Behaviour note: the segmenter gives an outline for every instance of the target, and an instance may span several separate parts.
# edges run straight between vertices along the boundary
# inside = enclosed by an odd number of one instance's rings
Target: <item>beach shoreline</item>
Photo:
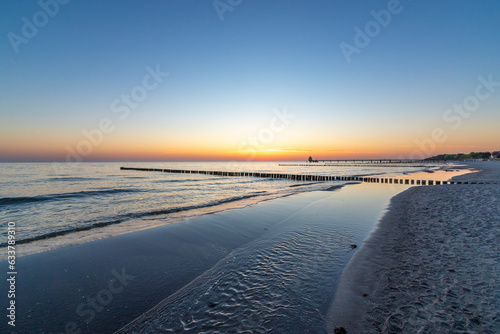
[[[392,200],[388,211],[345,269],[340,280],[334,301],[328,313],[327,325],[329,334],[337,327],[344,327],[348,333],[447,333],[468,332],[494,333],[500,326],[500,265],[498,240],[500,236],[500,214],[494,210],[500,198],[500,186],[496,184],[463,184],[432,187],[413,187],[395,196]],[[497,182],[500,178],[500,163],[496,162],[466,163],[466,168],[481,169],[479,172],[457,176],[453,179],[466,182],[491,181]]]

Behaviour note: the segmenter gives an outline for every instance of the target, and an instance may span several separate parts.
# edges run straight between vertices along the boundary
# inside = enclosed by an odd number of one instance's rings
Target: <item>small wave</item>
[[[201,180],[199,179],[194,179],[196,178],[191,179],[187,178],[189,179],[180,179],[176,180],[168,179],[157,180],[151,181],[154,183],[189,183],[198,182]],[[218,178],[205,178],[204,177],[203,182],[210,181],[214,181],[222,179],[220,177]]]
[[[72,198],[78,198],[94,196],[107,195],[115,194],[120,193],[131,193],[144,191],[137,189],[107,189],[109,190],[85,191],[68,193],[45,195],[41,195],[29,197],[8,197],[0,198],[0,206],[15,205],[20,205],[39,202],[50,201]]]
[[[292,188],[306,186],[311,185],[318,184],[318,182],[312,182],[314,183],[298,184],[291,185],[288,187]]]
[[[247,195],[230,197],[228,198],[217,200],[212,201],[196,205],[186,206],[182,207],[175,207],[167,209],[157,210],[146,212],[129,214],[130,218],[140,218],[150,216],[169,214],[172,213],[210,207],[218,205],[225,204],[233,202],[247,199],[263,195],[260,191],[256,193],[252,193]]]
[[[61,230],[43,234],[23,239],[17,240],[16,243],[23,244],[35,241],[52,238],[78,232],[91,230],[95,228],[100,228],[121,223],[122,222],[127,220],[144,218],[150,216],[164,215],[203,208],[205,208],[247,199],[254,197],[263,195],[262,191],[257,193],[241,196],[237,196],[195,205],[174,207],[166,209],[126,214],[114,217],[112,220],[96,223],[86,222],[81,223],[81,226],[74,226]],[[0,247],[6,247],[8,243],[1,243]]]
[[[63,230],[56,231],[49,233],[44,234],[23,239],[17,239],[15,244],[23,244],[35,241],[52,238],[65,235],[72,233],[90,230],[94,228],[103,227],[115,224],[122,222],[122,220],[116,220],[112,221],[97,223],[85,226],[73,227]],[[6,247],[8,243],[0,243],[0,247]]]
[[[95,178],[77,177],[54,177],[50,178],[41,180],[43,182],[50,181],[48,182],[55,181],[92,181],[99,180],[99,178]]]

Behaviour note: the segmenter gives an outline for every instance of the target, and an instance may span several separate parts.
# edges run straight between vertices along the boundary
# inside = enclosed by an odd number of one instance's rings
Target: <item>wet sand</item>
[[[348,333],[497,333],[500,326],[500,228],[500,184],[467,184],[411,188],[393,198],[388,212],[375,230],[363,244],[343,272],[334,301],[327,316],[328,332],[333,333],[335,327],[344,327]],[[476,168],[484,171],[458,176],[454,179],[464,181],[500,181],[500,162],[467,163],[469,168]]]

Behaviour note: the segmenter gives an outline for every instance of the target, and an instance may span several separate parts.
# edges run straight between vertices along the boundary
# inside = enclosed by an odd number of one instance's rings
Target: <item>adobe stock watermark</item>
[[[90,155],[93,151],[95,147],[103,143],[105,136],[110,134],[115,130],[117,123],[126,120],[130,115],[133,110],[138,108],[140,104],[147,98],[149,93],[157,89],[164,80],[170,74],[167,72],[163,72],[158,64],[154,69],[148,65],[145,69],[146,73],[142,80],[142,83],[133,87],[128,94],[123,94],[119,97],[114,99],[111,103],[110,108],[114,118],[108,117],[102,118],[94,128],[82,130],[83,139],[78,142],[74,147],[67,145],[65,161],[72,163],[78,163],[82,162],[84,158]],[[57,170],[64,163],[54,163],[53,166]]]
[[[500,82],[494,80],[492,74],[489,74],[487,78],[480,76],[476,79],[480,82],[475,88],[474,93],[465,97],[461,103],[454,103],[453,106],[445,111],[442,116],[443,121],[448,124],[451,130],[458,130],[463,123],[464,119],[468,119],[479,107],[481,102],[490,98],[500,86]],[[421,160],[434,155],[437,144],[442,144],[449,138],[445,130],[440,127],[436,127],[431,132],[429,137],[423,140],[417,139],[413,142],[417,145],[418,149],[411,152],[408,159],[417,159]]]
[[[60,5],[64,5],[70,2],[70,0],[39,0],[37,3],[41,10],[37,11],[30,18],[23,16],[21,20],[23,23],[19,34],[12,32],[7,33],[7,37],[15,53],[19,53],[19,48],[22,44],[26,44],[38,35],[40,29],[47,25],[51,18],[53,18],[59,13]]]
[[[214,0],[212,4],[221,22],[224,21],[224,16],[226,12],[232,12],[235,8],[243,3],[243,0]]]
[[[404,8],[401,4],[399,0],[389,0],[387,4],[387,9],[383,9],[379,11],[370,10],[370,15],[374,18],[364,25],[364,30],[357,26],[356,25],[353,29],[355,33],[352,44],[342,41],[339,46],[348,64],[351,63],[353,54],[360,54],[362,50],[368,46],[374,38],[375,38],[381,33],[382,29],[386,27],[391,23],[393,16],[398,15],[402,12]]]
[[[75,312],[85,324],[89,324],[94,320],[98,313],[102,312],[105,308],[113,302],[114,296],[124,291],[124,288],[136,277],[125,273],[125,268],[121,268],[121,273],[112,268],[111,273],[112,277],[109,281],[107,287],[101,290],[93,297],[85,297],[85,302],[80,303],[77,307]],[[64,333],[69,334],[77,334],[82,332],[77,322],[67,322],[65,326]]]
[[[285,106],[281,111],[277,109],[272,110],[275,116],[270,119],[267,127],[260,129],[256,135],[248,136],[247,139],[242,141],[238,147],[238,151],[244,151],[250,153],[250,157],[247,158],[247,160],[252,160],[257,156],[256,152],[265,149],[265,145],[270,144],[274,139],[276,134],[282,132],[290,122],[290,121],[296,117],[294,114],[288,113],[287,109]]]

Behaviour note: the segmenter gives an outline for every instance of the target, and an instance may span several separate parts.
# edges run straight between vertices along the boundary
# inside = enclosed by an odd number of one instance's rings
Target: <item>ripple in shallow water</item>
[[[351,237],[348,233],[342,233],[333,228],[322,228],[311,223],[304,226],[289,226],[288,233],[259,241],[234,252],[203,278],[203,282],[178,299],[171,300],[139,331],[143,333],[153,333],[163,330],[178,332],[198,333],[206,331],[239,332],[250,331],[255,333],[275,331],[284,332],[301,329],[302,331],[323,329],[323,316],[324,310],[335,283],[331,278],[340,275],[334,263],[346,261]]]
[[[360,200],[345,195],[351,191],[343,188],[341,193],[326,196],[320,193],[308,194],[319,198],[304,209],[273,226],[266,235],[234,251],[210,270],[182,290],[166,299],[157,307],[126,327],[121,333],[156,333],[160,332],[185,333],[317,333],[326,332],[324,317],[335,290],[338,279],[345,265],[354,252],[350,246],[366,236],[365,232],[373,226],[390,196],[376,196],[364,193],[362,200],[367,209],[352,213],[352,204],[359,204]],[[351,215],[345,215],[346,209]]]

